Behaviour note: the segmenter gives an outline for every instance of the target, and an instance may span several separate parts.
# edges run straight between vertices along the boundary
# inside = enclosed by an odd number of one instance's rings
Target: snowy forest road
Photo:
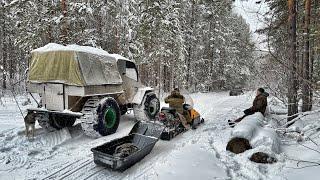
[[[6,179],[75,179],[79,180],[90,179],[173,179],[181,178],[190,179],[269,179],[267,171],[274,171],[277,167],[272,168],[264,167],[254,164],[247,159],[245,155],[234,155],[224,150],[230,135],[230,129],[226,123],[228,119],[233,119],[241,115],[243,109],[249,106],[253,98],[253,94],[249,93],[239,96],[229,96],[227,92],[221,92],[219,93],[199,93],[190,95],[194,101],[195,107],[201,114],[205,120],[205,124],[202,125],[195,130],[190,130],[176,137],[170,141],[159,141],[155,146],[151,153],[132,167],[122,173],[109,170],[94,164],[92,155],[91,148],[117,138],[124,136],[128,134],[134,123],[132,114],[123,116],[117,133],[109,136],[93,139],[87,137],[82,133],[80,125],[78,124],[71,128],[49,133],[44,132],[41,128],[37,129],[36,136],[33,141],[28,141],[24,136],[24,126],[22,118],[17,115],[18,111],[14,104],[13,100],[8,97],[4,99],[5,103],[5,107],[0,107],[0,177]],[[23,98],[18,99],[22,102]]]

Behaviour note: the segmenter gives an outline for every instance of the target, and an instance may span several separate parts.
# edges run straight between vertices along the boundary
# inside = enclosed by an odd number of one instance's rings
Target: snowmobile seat
[[[172,114],[176,114],[176,109],[175,108],[167,107],[163,107],[162,106],[161,111],[166,111]]]

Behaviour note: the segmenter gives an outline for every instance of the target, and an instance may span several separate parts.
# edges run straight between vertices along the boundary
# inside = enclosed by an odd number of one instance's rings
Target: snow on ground
[[[217,93],[197,93],[192,95],[195,107],[207,121],[195,130],[190,130],[176,137],[170,141],[158,141],[151,153],[138,163],[129,169],[121,173],[112,171],[94,164],[91,149],[96,146],[128,134],[134,123],[132,114],[123,116],[117,133],[96,139],[92,139],[84,135],[79,124],[71,128],[48,133],[37,126],[36,136],[34,140],[28,141],[24,135],[24,125],[23,120],[12,98],[8,97],[2,99],[5,105],[0,107],[0,179],[75,179],[79,180],[84,179],[163,179],[167,180],[180,178],[185,179],[234,179],[238,180],[255,179],[291,179],[299,177],[305,177],[306,173],[313,174],[318,172],[318,166],[306,169],[291,169],[297,165],[295,161],[287,160],[288,157],[300,158],[319,162],[319,153],[307,151],[305,147],[298,145],[296,141],[285,141],[280,154],[276,156],[280,162],[270,165],[257,164],[247,160],[254,150],[249,150],[244,153],[236,155],[225,151],[227,142],[230,137],[231,129],[227,126],[226,121],[242,115],[242,110],[250,106],[254,96],[253,92],[243,95],[230,97],[226,91]],[[314,134],[312,139],[319,139],[319,134]],[[21,103],[26,100],[21,96],[18,101]],[[29,105],[22,108],[32,107]]]

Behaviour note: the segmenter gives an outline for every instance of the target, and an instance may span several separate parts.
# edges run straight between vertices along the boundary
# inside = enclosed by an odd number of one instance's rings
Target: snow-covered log
[[[280,151],[280,141],[277,134],[274,129],[268,127],[264,127],[263,124],[264,116],[260,113],[256,113],[246,117],[240,122],[235,126],[231,133],[231,138],[228,142],[226,149],[234,153],[238,154],[250,149],[253,149],[254,154],[250,158],[252,161],[259,162],[271,163],[277,161],[269,155],[274,154],[278,154]]]

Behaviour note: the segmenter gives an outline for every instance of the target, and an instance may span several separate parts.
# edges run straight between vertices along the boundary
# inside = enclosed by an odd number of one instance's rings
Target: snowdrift
[[[246,117],[240,122],[235,126],[231,133],[231,138],[228,142],[226,149],[234,153],[238,154],[250,149],[253,149],[253,154],[250,159],[253,161],[263,163],[271,163],[276,161],[271,155],[280,153],[280,141],[274,129],[269,128],[263,126],[264,116],[260,113],[256,113]]]

